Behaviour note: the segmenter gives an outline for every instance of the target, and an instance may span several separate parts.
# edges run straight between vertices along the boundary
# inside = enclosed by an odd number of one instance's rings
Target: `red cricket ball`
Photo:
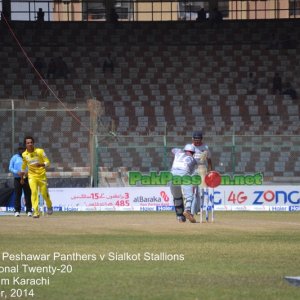
[[[216,171],[210,171],[205,177],[205,182],[208,187],[214,188],[220,185],[221,183],[221,175]]]

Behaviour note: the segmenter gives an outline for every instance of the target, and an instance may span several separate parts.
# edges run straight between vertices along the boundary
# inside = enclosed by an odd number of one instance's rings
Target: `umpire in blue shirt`
[[[25,148],[23,145],[19,145],[18,149],[18,153],[12,156],[11,160],[10,158],[9,171],[13,174],[14,178],[14,211],[15,211],[14,215],[17,217],[21,216],[20,215],[21,209],[21,202],[22,192],[24,192],[26,211],[27,216],[31,217],[32,215],[31,191],[29,185],[27,176],[26,178],[21,178],[20,173],[23,160],[22,159],[22,153],[24,152]]]

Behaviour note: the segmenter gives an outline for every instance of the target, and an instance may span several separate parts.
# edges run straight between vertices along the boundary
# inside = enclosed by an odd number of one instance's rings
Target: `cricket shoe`
[[[53,208],[51,207],[49,208],[47,208],[47,213],[48,215],[52,215],[53,213]]]
[[[181,216],[177,218],[179,223],[185,223],[186,222],[186,218],[183,216]]]
[[[39,218],[41,216],[38,214],[33,214],[33,218]]]
[[[191,223],[196,223],[196,219],[194,217],[190,212],[191,211],[184,211],[183,214]]]
[[[30,217],[32,217],[32,212],[27,212],[27,216]]]
[[[20,213],[19,212],[15,212],[14,215],[16,217],[20,217]]]

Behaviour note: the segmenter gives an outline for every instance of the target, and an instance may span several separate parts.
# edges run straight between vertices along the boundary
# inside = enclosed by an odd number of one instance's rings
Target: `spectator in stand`
[[[69,70],[67,65],[65,61],[64,61],[62,57],[58,57],[56,61],[56,77],[59,78],[67,78],[69,74]]]
[[[44,13],[42,9],[43,8],[39,8],[38,12],[37,13],[37,22],[43,22],[44,20]]]
[[[287,35],[283,36],[282,43],[281,41],[282,45],[282,48],[285,49],[293,49],[297,47],[296,43],[293,39],[288,33]]]
[[[48,65],[47,76],[48,79],[54,79],[56,76],[56,64],[55,59],[52,58],[49,63]]]
[[[38,57],[35,62],[34,65],[36,69],[40,74],[43,78],[44,77],[46,69],[46,65],[44,60],[42,59],[44,58]]]
[[[270,37],[270,39],[267,45],[267,49],[278,49],[280,47],[280,43],[278,38],[276,34],[274,33],[272,33]]]
[[[273,78],[273,87],[272,87],[274,95],[275,94],[281,94],[282,92],[282,80],[278,73],[275,73],[274,77]]]
[[[288,82],[286,83],[286,87],[283,91],[282,94],[284,95],[288,95],[294,100],[298,99],[297,98],[297,93],[296,91],[292,86],[290,82]]]
[[[119,15],[117,13],[115,8],[114,7],[110,9],[109,17],[109,21],[113,23],[117,23],[119,18]]]
[[[206,20],[206,10],[205,12],[204,8],[201,8],[197,13],[197,17],[196,21],[201,22],[205,22]]]
[[[108,54],[108,55],[105,59],[103,63],[102,69],[103,71],[104,74],[108,68],[111,72],[112,74],[114,71],[114,63],[112,59],[111,54]]]
[[[64,78],[68,78],[69,72],[68,66],[67,65],[63,59],[62,57],[59,57],[55,59],[53,58],[51,59],[48,65],[47,78],[51,79]]]
[[[209,19],[213,26],[214,24],[218,25],[221,21],[222,23],[223,17],[223,16],[221,12],[219,11],[217,7],[215,7],[210,13]]]
[[[257,86],[257,80],[254,76],[252,72],[251,71],[248,75],[247,82],[247,91],[250,95],[251,94],[255,93]]]

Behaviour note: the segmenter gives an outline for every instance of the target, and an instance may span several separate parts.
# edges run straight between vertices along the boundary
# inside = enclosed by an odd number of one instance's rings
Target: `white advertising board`
[[[49,191],[55,210],[97,211],[155,211],[174,210],[173,202],[169,187],[159,187],[129,187],[107,188],[50,188]],[[300,210],[300,186],[269,186],[261,185],[259,186],[220,186],[214,189],[209,188],[205,191],[206,197],[213,201],[215,210],[248,211],[295,211]]]

